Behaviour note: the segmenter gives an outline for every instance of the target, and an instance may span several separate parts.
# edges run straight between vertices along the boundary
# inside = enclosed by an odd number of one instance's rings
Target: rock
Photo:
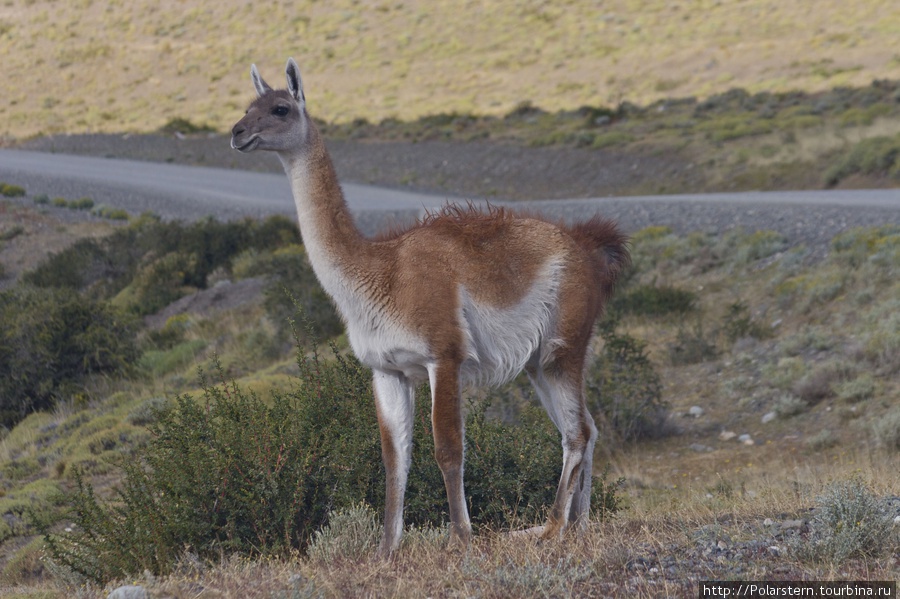
[[[763,525],[767,527],[773,526],[775,522],[771,518],[767,518],[763,521]]]
[[[119,587],[110,592],[106,599],[148,599],[148,595],[144,587],[140,586],[127,585]]]
[[[701,417],[704,413],[704,409],[699,406],[692,406],[688,412],[689,415],[697,418]]]
[[[691,450],[699,453],[712,452],[714,449],[711,447],[698,443],[694,443],[689,446]]]
[[[731,431],[722,431],[719,436],[720,440],[726,441],[730,440],[736,437],[738,435],[737,434]]]
[[[746,445],[754,445],[754,441],[750,435],[748,434],[743,434],[738,437],[738,441]]]
[[[781,551],[779,547],[775,546],[768,546],[767,551],[771,554],[776,557],[780,556]]]
[[[782,531],[801,529],[805,524],[804,520],[786,520],[781,522],[779,526]]]
[[[766,414],[762,416],[761,421],[764,424],[768,423],[776,419],[777,415],[775,411],[771,411],[766,413]]]

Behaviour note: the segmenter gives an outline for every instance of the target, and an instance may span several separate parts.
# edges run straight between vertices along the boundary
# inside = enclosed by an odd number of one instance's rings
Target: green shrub
[[[623,314],[629,313],[644,316],[683,315],[695,309],[697,298],[696,294],[690,291],[668,286],[641,285],[614,296],[611,309]]]
[[[98,205],[91,210],[93,215],[111,220],[128,220],[130,217],[129,213],[125,210],[104,205]]]
[[[757,339],[763,339],[771,337],[771,330],[764,327],[754,320],[749,313],[749,307],[744,303],[739,301],[730,304],[724,318],[723,329],[723,333],[728,340],[733,343],[741,338],[750,337]]]
[[[869,373],[864,373],[856,378],[838,383],[835,387],[835,391],[839,399],[853,403],[869,399],[874,396],[876,387],[875,378]]]
[[[185,118],[175,117],[166,122],[159,130],[159,132],[173,134],[177,133],[184,134],[209,133],[215,133],[215,129],[207,124],[198,125]]]
[[[8,197],[20,197],[25,195],[26,193],[25,189],[21,186],[10,184],[0,182],[0,195]]]
[[[160,377],[192,364],[196,357],[207,345],[206,341],[199,339],[180,342],[169,349],[161,350],[148,350],[139,359],[138,364],[141,368],[155,377]]]
[[[896,179],[900,179],[900,136],[889,137],[885,136],[880,136],[862,140],[853,146],[826,172],[825,179],[826,185],[831,186],[837,185],[840,181],[853,174],[874,175],[886,175]]]
[[[894,451],[900,451],[900,408],[895,408],[883,417],[878,419],[871,425],[872,431],[876,444],[883,448]]]
[[[63,208],[68,207],[68,200],[63,197],[54,197],[51,203],[55,207]]]
[[[7,241],[11,240],[25,232],[25,228],[20,225],[16,225],[0,230],[0,241]]]
[[[877,557],[891,550],[893,521],[886,501],[877,497],[858,480],[835,482],[816,500],[816,507],[810,520],[808,538],[795,537],[789,545],[799,558],[809,561],[844,564],[847,559]]]
[[[33,197],[33,203],[40,205],[46,205],[50,203],[50,197],[46,194],[39,194]]]
[[[668,345],[669,362],[674,366],[689,365],[713,359],[718,355],[718,351],[713,340],[707,338],[707,334],[704,332],[702,319],[698,317],[693,326],[689,327],[682,322],[678,329],[675,341]]]
[[[58,398],[69,395],[79,390],[89,376],[100,374],[113,375],[128,372],[137,357],[135,340],[136,322],[107,304],[82,297],[76,293],[20,286],[0,294],[0,424],[9,427],[32,411],[51,407]]]
[[[206,288],[208,275],[218,269],[228,269],[232,259],[249,248],[268,250],[299,242],[299,231],[293,222],[284,217],[272,217],[263,221],[246,220],[222,223],[211,218],[188,224],[176,222],[162,222],[156,217],[144,215],[126,227],[122,227],[103,239],[82,239],[67,249],[52,255],[23,278],[26,282],[39,287],[61,287],[86,291],[93,297],[109,299],[129,288],[119,299],[120,304],[139,314],[149,314],[181,296],[188,289]]]
[[[94,201],[89,197],[83,197],[76,200],[69,201],[68,207],[72,209],[81,210],[89,210],[94,207]]]
[[[646,344],[626,334],[616,332],[617,322],[613,319],[606,319],[599,324],[599,332],[604,342],[603,352],[589,368],[586,381],[588,407],[594,413],[602,414],[603,419],[623,440],[630,441],[661,436],[665,431],[665,425],[668,418],[668,404],[663,400],[661,382],[646,352]]]
[[[265,296],[264,305],[269,316],[278,329],[280,339],[287,340],[291,331],[290,320],[299,310],[311,325],[308,332],[316,338],[331,338],[343,332],[343,325],[331,300],[321,287],[308,261],[303,246],[291,244],[274,251],[267,260],[266,269],[261,272],[271,275],[264,291]]]
[[[776,399],[774,406],[774,411],[779,417],[784,419],[801,414],[809,410],[809,404],[796,396],[789,394],[785,394]]]
[[[371,373],[354,360],[336,355],[329,363],[316,356],[299,360],[300,382],[290,394],[275,393],[265,402],[232,384],[204,385],[204,398],[179,397],[154,415],[158,420],[148,426],[152,437],[137,457],[122,462],[125,475],[112,504],[102,503],[82,477],[75,475],[75,487],[64,500],[70,508],[64,517],[76,524],[71,534],[47,534],[48,550],[54,562],[94,580],[104,581],[147,569],[157,573],[170,570],[187,545],[201,558],[218,559],[222,553],[287,554],[319,539],[313,551],[326,552],[324,538],[338,533],[313,534],[325,524],[329,513],[364,503],[381,508],[384,500],[384,473],[381,464],[380,438],[370,386]],[[515,427],[485,419],[483,407],[475,407],[467,415],[466,482],[473,524],[501,528],[508,522],[534,521],[554,499],[561,461],[560,438],[547,417]],[[406,522],[415,525],[433,525],[446,519],[446,498],[441,475],[434,460],[430,430],[430,395],[423,386],[417,393],[413,461],[407,494]],[[606,517],[619,508],[616,485],[606,485],[604,476],[592,489],[603,507],[597,513]]]

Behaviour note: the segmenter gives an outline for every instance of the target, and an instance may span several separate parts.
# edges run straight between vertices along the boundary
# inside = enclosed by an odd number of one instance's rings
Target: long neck
[[[351,263],[363,244],[367,243],[356,227],[346,203],[332,163],[324,143],[313,122],[309,119],[306,140],[303,150],[294,153],[278,152],[289,179],[298,214],[299,224],[303,241],[311,260],[325,259],[329,264]]]
[[[297,210],[301,234],[308,258],[323,287],[336,301],[340,310],[347,314],[348,303],[356,293],[347,293],[359,287],[359,277],[370,254],[366,247],[371,243],[363,237],[355,225],[342,193],[332,162],[320,134],[310,118],[308,122],[307,137],[302,150],[293,153],[278,152],[289,178]]]

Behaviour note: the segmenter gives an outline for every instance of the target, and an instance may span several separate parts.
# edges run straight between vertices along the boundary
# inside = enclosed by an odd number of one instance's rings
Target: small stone
[[[776,420],[777,416],[776,412],[772,411],[769,412],[762,416],[761,421],[764,425],[770,422]]]
[[[721,540],[717,542],[717,545],[718,549],[723,550],[727,549],[728,546],[726,542]]]
[[[746,445],[754,445],[754,442],[752,438],[749,434],[743,434],[738,437],[738,441]]]
[[[690,445],[690,449],[696,452],[701,453],[709,452],[713,451],[713,448],[699,443],[695,443]]]
[[[148,595],[144,587],[140,586],[128,585],[119,587],[110,592],[106,599],[148,599]]]
[[[779,547],[775,546],[768,546],[767,551],[771,554],[776,557],[780,556],[781,551]]]
[[[738,435],[732,431],[722,431],[719,436],[720,440],[726,441],[730,440],[736,437]]]
[[[767,527],[773,526],[775,524],[774,520],[770,518],[766,518],[763,522],[763,525]]]
[[[699,406],[692,406],[688,412],[689,415],[697,418],[701,417],[704,413],[704,409]]]
[[[802,528],[804,524],[804,520],[786,520],[780,523],[780,528],[784,531],[789,530],[798,529]]]

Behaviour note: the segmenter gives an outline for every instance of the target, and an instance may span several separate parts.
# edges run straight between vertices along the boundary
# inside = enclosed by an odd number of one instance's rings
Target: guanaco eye
[[[287,115],[290,111],[289,107],[283,106],[277,106],[272,109],[272,114],[276,116],[283,117]]]

